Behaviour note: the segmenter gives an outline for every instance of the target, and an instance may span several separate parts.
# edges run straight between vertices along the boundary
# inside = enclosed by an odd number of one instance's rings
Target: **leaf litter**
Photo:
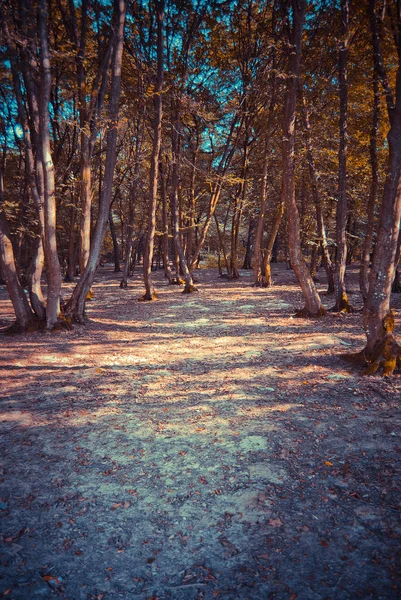
[[[364,345],[359,314],[330,316],[317,322],[292,318],[293,311],[302,304],[293,273],[275,265],[277,285],[270,290],[253,289],[245,276],[235,283],[219,280],[214,271],[200,270],[198,294],[188,297],[167,286],[160,273],[156,275],[160,299],[153,304],[137,303],[143,287],[137,275],[128,290],[120,290],[109,267],[100,271],[95,288],[96,300],[88,306],[89,325],[50,337],[38,333],[1,340],[1,430],[0,511],[3,547],[1,593],[12,600],[56,597],[73,600],[239,598],[243,599],[400,598],[401,476],[400,379],[362,378],[343,364],[337,355]],[[0,319],[11,319],[10,303],[0,289]],[[349,285],[357,287],[357,272],[351,268]],[[400,297],[394,296],[396,316],[400,317]]]

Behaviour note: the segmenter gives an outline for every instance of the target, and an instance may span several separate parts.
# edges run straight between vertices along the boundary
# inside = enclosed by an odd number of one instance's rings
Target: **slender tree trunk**
[[[313,200],[315,205],[316,217],[317,234],[322,253],[322,258],[323,264],[326,274],[328,285],[327,294],[331,294],[335,292],[334,279],[334,271],[330,256],[327,239],[326,230],[324,222],[322,202],[319,192],[317,171],[313,153],[313,149],[309,116],[301,86],[300,84],[301,99],[300,97],[302,113],[304,124],[306,152],[306,157],[308,165]]]
[[[242,268],[246,270],[252,269],[252,264],[251,260],[252,252],[252,240],[253,234],[255,227],[255,221],[252,215],[250,215],[249,218],[248,236],[247,237],[246,250],[245,254],[244,261]]]
[[[16,331],[26,331],[33,321],[34,317],[29,305],[29,303],[19,279],[15,265],[14,254],[6,217],[4,211],[0,209],[0,266],[13,307],[16,318],[16,322],[12,329]]]
[[[135,151],[135,159],[133,175],[133,179],[131,187],[131,191],[129,201],[129,207],[128,222],[124,265],[123,272],[123,277],[120,286],[127,289],[133,243],[134,225],[136,208],[136,204],[138,200],[138,192],[141,154],[142,150],[143,132],[144,108],[144,104],[143,106],[137,120],[136,132]]]
[[[42,82],[39,93],[40,154],[40,160],[43,172],[44,188],[44,250],[46,266],[47,283],[46,322],[47,329],[51,330],[57,322],[60,312],[60,298],[62,279],[60,265],[57,252],[55,183],[54,168],[52,160],[49,127],[50,120],[49,109],[51,86],[50,55],[48,45],[48,27],[47,0],[41,0],[39,8],[39,30],[41,54],[40,59]]]
[[[289,56],[289,74],[286,87],[283,126],[283,134],[282,151],[283,159],[282,196],[285,206],[287,215],[289,248],[291,264],[297,277],[305,299],[305,308],[298,312],[298,316],[307,316],[318,317],[325,314],[317,291],[301,251],[299,215],[295,195],[295,133],[297,88],[300,71],[300,58],[303,24],[306,5],[305,0],[292,0],[293,24],[291,35],[291,48]]]
[[[224,240],[224,236],[220,230],[220,228],[218,220],[216,213],[214,213],[214,217],[217,231],[218,235],[220,248],[223,253],[223,255],[227,272],[227,273],[228,278],[230,273],[228,260]],[[222,276],[222,272],[219,272],[220,276]],[[220,267],[221,269],[221,265],[220,263]]]
[[[352,312],[352,308],[347,297],[345,283],[345,276],[347,253],[346,226],[347,220],[347,195],[346,178],[347,174],[348,108],[348,75],[347,70],[348,48],[349,10],[349,0],[341,0],[341,33],[342,39],[340,43],[339,56],[339,87],[340,107],[339,130],[340,137],[339,158],[338,193],[338,197],[336,219],[336,255],[334,280],[335,286],[335,303],[334,310],[344,312]]]
[[[262,281],[261,285],[266,288],[271,287],[273,283],[272,279],[271,270],[271,265],[273,253],[274,248],[278,233],[284,213],[284,202],[280,200],[271,229],[263,260],[263,268]]]
[[[108,128],[106,136],[106,150],[105,175],[100,197],[98,217],[93,237],[89,259],[83,274],[66,306],[66,314],[78,322],[83,322],[85,315],[85,305],[88,293],[93,283],[103,242],[112,198],[113,177],[116,160],[116,152],[118,128],[118,118],[121,83],[121,72],[125,18],[126,14],[126,0],[116,0],[115,7],[115,26],[117,31],[112,63],[112,74],[108,118]]]
[[[114,268],[114,272],[117,273],[121,272],[120,263],[118,243],[114,225],[113,216],[111,208],[110,207],[108,220],[113,246]]]
[[[254,253],[253,259],[254,279],[254,286],[257,287],[263,286],[263,268],[262,270],[263,262],[262,251],[263,235],[265,219],[265,214],[267,197],[268,177],[268,161],[270,146],[269,142],[270,142],[269,136],[266,136],[263,166],[262,188],[260,198],[260,205],[256,231]]]
[[[171,203],[173,222],[173,228],[174,246],[178,261],[176,261],[176,273],[177,281],[180,281],[180,268],[185,280],[185,286],[183,292],[187,294],[196,291],[191,274],[186,262],[185,254],[180,237],[179,191],[179,186],[181,159],[181,128],[180,99],[176,100],[174,126],[172,129],[172,156],[173,160],[172,169],[172,184]]]
[[[380,104],[379,84],[377,71],[375,68],[375,76],[373,82],[373,87],[374,99],[372,121],[372,126],[370,138],[370,157],[372,177],[367,212],[367,227],[362,251],[359,282],[362,295],[364,300],[368,297],[370,262],[374,233],[374,211],[377,197],[378,183],[377,139],[380,113],[379,102]]]
[[[163,253],[163,264],[165,275],[169,282],[169,284],[174,284],[174,278],[170,267],[169,254],[169,237],[168,214],[168,207],[167,184],[167,176],[164,169],[163,161],[161,159],[160,164],[161,192],[162,200],[162,210],[163,232],[163,247],[162,245]]]
[[[150,174],[150,194],[148,208],[148,224],[146,242],[144,253],[143,266],[145,290],[142,300],[151,301],[156,298],[156,293],[151,274],[152,261],[153,257],[155,232],[156,232],[156,214],[158,182],[158,172],[161,143],[162,115],[162,93],[164,72],[163,63],[163,56],[164,36],[163,32],[164,10],[164,0],[155,0],[157,24],[157,77],[154,98],[154,106],[155,110],[153,147],[151,159]]]
[[[213,185],[205,223],[199,237],[195,248],[190,266],[191,273],[196,266],[197,266],[200,253],[204,245],[209,228],[213,218],[214,213],[220,197],[224,176],[230,164],[235,151],[241,126],[238,128],[234,142],[232,141],[234,136],[236,126],[238,122],[238,117],[236,114],[232,121],[229,134],[227,138],[217,172],[216,182]]]

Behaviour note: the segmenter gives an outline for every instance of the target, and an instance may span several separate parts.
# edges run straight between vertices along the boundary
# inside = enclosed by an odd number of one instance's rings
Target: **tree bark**
[[[302,86],[300,84],[300,94],[301,108],[304,124],[306,152],[306,157],[308,165],[313,200],[315,205],[316,217],[317,235],[322,252],[322,258],[323,264],[326,274],[328,286],[327,294],[331,294],[335,292],[333,267],[330,256],[327,240],[326,230],[324,222],[322,202],[319,191],[317,171],[313,153],[313,148],[311,134],[311,129],[309,115],[302,90]]]
[[[300,58],[303,24],[306,5],[304,0],[292,0],[293,24],[290,34],[290,47],[287,82],[286,86],[284,111],[282,152],[283,162],[282,187],[282,198],[287,212],[289,249],[291,265],[296,275],[305,299],[305,307],[296,314],[302,316],[321,317],[325,312],[301,250],[299,215],[295,195],[295,136],[296,106],[298,82],[300,71]]]
[[[159,160],[161,144],[162,114],[162,93],[164,73],[163,60],[164,32],[163,34],[164,8],[165,0],[155,0],[157,27],[157,75],[154,96],[154,107],[155,111],[154,120],[154,132],[153,145],[150,170],[150,190],[148,208],[148,223],[146,241],[144,252],[143,267],[145,290],[142,300],[147,301],[153,301],[156,297],[156,292],[151,273],[156,227],[156,214],[157,200]]]
[[[44,192],[44,253],[45,257],[47,282],[46,326],[49,331],[56,325],[60,312],[60,298],[62,279],[60,265],[57,252],[56,219],[55,177],[51,151],[49,125],[50,121],[49,108],[51,89],[50,55],[48,45],[48,25],[47,0],[41,0],[39,7],[40,66],[41,70],[41,84],[39,92],[40,161],[43,170]]]
[[[13,307],[16,318],[16,322],[12,329],[16,331],[26,331],[34,320],[34,316],[30,308],[29,303],[24,290],[20,282],[15,265],[14,254],[11,240],[6,217],[4,211],[0,209],[0,266]]]
[[[397,40],[398,62],[395,87],[395,101],[387,76],[382,57],[380,34],[380,21],[378,20],[376,0],[370,0],[370,12],[375,63],[386,95],[390,124],[390,128],[387,138],[389,151],[387,171],[380,213],[380,218],[375,249],[370,273],[368,294],[364,306],[363,320],[367,341],[365,349],[361,354],[368,364],[367,373],[372,374],[382,367],[384,376],[392,374],[397,365],[401,364],[401,348],[396,342],[394,334],[394,317],[390,308],[391,288],[395,273],[395,262],[400,230],[401,208],[401,35]]]
[[[370,138],[370,157],[372,177],[367,212],[367,227],[362,251],[359,282],[362,295],[365,302],[368,295],[369,283],[369,276],[371,255],[374,233],[374,211],[377,197],[378,183],[377,139],[380,113],[379,103],[380,103],[379,85],[377,69],[375,69],[375,74],[373,82],[373,90],[374,98],[372,120],[372,126]]]
[[[88,293],[93,283],[98,264],[108,218],[112,197],[113,176],[116,160],[116,151],[118,128],[118,118],[121,84],[121,71],[123,48],[124,30],[126,11],[126,0],[115,0],[115,17],[116,39],[112,62],[112,73],[108,117],[108,128],[106,136],[106,155],[104,180],[99,201],[99,212],[91,246],[90,256],[83,274],[66,306],[65,313],[77,322],[83,322],[85,317],[85,305]]]
[[[347,70],[348,48],[349,10],[349,0],[341,0],[341,35],[342,39],[340,43],[339,56],[339,88],[340,108],[339,127],[340,143],[339,152],[338,197],[336,217],[336,254],[334,279],[335,287],[335,303],[334,310],[343,312],[352,312],[352,308],[347,297],[345,283],[345,276],[347,252],[346,227],[347,219],[347,190],[346,181],[347,171],[348,111],[348,75]]]

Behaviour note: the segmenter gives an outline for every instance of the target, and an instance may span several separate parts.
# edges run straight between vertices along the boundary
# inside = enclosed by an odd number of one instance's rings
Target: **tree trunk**
[[[14,254],[6,217],[4,211],[0,210],[0,266],[13,307],[16,318],[15,324],[11,329],[17,331],[26,331],[35,318],[30,308],[29,303],[19,279],[15,265]]]
[[[112,211],[110,208],[109,213],[108,220],[113,246],[114,268],[114,272],[117,273],[121,272],[120,263],[118,243],[114,224]]]
[[[164,168],[163,162],[161,159],[160,164],[161,192],[162,200],[162,210],[163,232],[163,247],[162,245],[163,253],[163,264],[165,275],[169,282],[169,284],[174,284],[174,278],[170,267],[169,254],[169,237],[168,214],[168,207],[167,184],[167,177]]]
[[[249,219],[248,235],[247,238],[246,249],[243,266],[241,267],[245,270],[249,270],[252,269],[252,264],[251,260],[252,254],[252,242],[253,232],[255,228],[255,223],[254,218],[250,214]]]
[[[349,16],[349,0],[341,0],[341,33],[342,39],[340,43],[339,56],[339,88],[340,106],[339,129],[340,140],[339,155],[338,196],[336,219],[336,254],[334,279],[335,287],[335,303],[334,310],[344,312],[352,312],[352,308],[347,297],[345,285],[345,276],[347,252],[346,227],[347,219],[347,188],[346,184],[347,168],[347,148],[348,134],[347,130],[348,118],[348,76],[347,72]]]
[[[154,241],[156,229],[156,215],[158,180],[158,172],[161,143],[162,115],[162,93],[164,72],[163,63],[163,55],[164,37],[163,32],[164,10],[164,0],[155,0],[157,25],[157,77],[154,96],[154,106],[155,110],[154,123],[154,132],[153,145],[150,170],[150,192],[148,208],[148,223],[146,241],[144,252],[143,267],[145,290],[142,300],[147,301],[153,301],[156,297],[156,291],[152,280],[151,271],[154,247]]]
[[[44,191],[44,249],[47,281],[46,326],[49,331],[56,325],[60,312],[60,296],[62,280],[60,265],[57,252],[56,221],[55,183],[54,168],[52,160],[49,126],[50,121],[49,108],[51,85],[50,56],[48,45],[47,0],[41,0],[39,10],[39,29],[41,53],[40,57],[41,75],[41,84],[39,92],[40,157],[41,166],[43,171]]]
[[[359,280],[360,288],[364,301],[366,300],[368,294],[369,284],[370,261],[374,234],[374,211],[376,202],[378,186],[378,170],[377,147],[377,141],[380,111],[379,103],[380,103],[379,85],[377,69],[375,69],[375,74],[373,82],[374,104],[373,103],[372,126],[370,140],[370,157],[372,177],[367,212],[367,227],[362,251]]]
[[[144,105],[143,105],[137,121],[136,130],[135,153],[135,159],[133,175],[133,179],[130,192],[128,222],[124,265],[123,272],[123,277],[119,287],[126,288],[127,289],[133,243],[134,225],[136,208],[136,204],[138,200],[138,192],[141,155],[143,136]]]
[[[368,364],[367,373],[372,374],[382,367],[384,376],[392,374],[397,365],[401,366],[401,349],[396,342],[394,334],[394,317],[390,308],[391,288],[395,273],[395,262],[400,230],[401,206],[401,36],[397,38],[398,61],[395,89],[395,101],[383,63],[380,36],[380,26],[376,9],[376,0],[370,0],[370,10],[375,66],[379,74],[385,91],[390,123],[390,130],[387,137],[389,152],[387,171],[380,214],[380,218],[376,244],[370,273],[368,294],[365,302],[363,318],[367,340],[367,344],[361,355]]]
[[[117,0],[115,4],[115,26],[117,31],[112,63],[112,74],[108,116],[108,128],[106,136],[106,155],[104,180],[99,201],[99,212],[91,246],[90,256],[83,274],[66,306],[66,314],[78,322],[83,322],[85,315],[85,305],[88,293],[93,283],[98,264],[105,233],[112,197],[113,176],[116,162],[116,149],[118,129],[118,118],[121,83],[121,72],[126,5],[125,0]]]
[[[267,195],[268,177],[268,160],[270,147],[269,140],[270,142],[269,136],[266,136],[263,166],[262,188],[260,198],[260,205],[256,231],[254,253],[253,259],[254,279],[254,286],[257,287],[263,286],[262,252],[263,236]]]
[[[179,191],[179,187],[181,160],[181,123],[180,98],[176,100],[174,124],[172,128],[172,184],[171,203],[173,222],[173,227],[174,247],[178,260],[176,263],[176,276],[178,283],[180,280],[180,268],[185,280],[184,293],[188,294],[196,291],[191,274],[186,262],[185,254],[180,237]]]
[[[284,202],[281,200],[278,205],[276,213],[271,229],[263,260],[263,268],[262,281],[261,285],[266,288],[271,287],[273,283],[272,279],[271,270],[271,265],[274,247],[276,242],[278,233],[284,213]]]
[[[323,316],[325,312],[301,250],[299,215],[295,195],[295,132],[297,88],[300,70],[300,58],[303,24],[305,12],[305,0],[292,0],[293,16],[293,26],[291,32],[289,63],[289,75],[287,79],[284,110],[282,151],[283,161],[282,188],[282,196],[287,215],[289,248],[291,264],[297,277],[305,299],[305,308],[298,312],[298,316],[307,316],[316,317]]]
[[[322,250],[322,258],[323,264],[326,274],[328,286],[327,294],[333,294],[335,289],[334,280],[333,266],[331,262],[327,239],[326,230],[324,222],[322,204],[318,186],[318,179],[316,167],[314,159],[309,115],[302,90],[301,84],[299,88],[301,95],[301,106],[304,125],[305,136],[306,154],[307,159],[313,199],[315,207],[316,215],[317,236]]]

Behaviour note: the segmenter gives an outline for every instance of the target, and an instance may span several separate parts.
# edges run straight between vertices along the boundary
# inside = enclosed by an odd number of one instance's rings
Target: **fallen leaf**
[[[278,528],[282,526],[284,524],[278,516],[277,518],[269,520],[269,525],[270,525],[275,528]]]
[[[329,461],[325,461],[324,465],[325,464],[327,466],[333,466],[333,463]]]

